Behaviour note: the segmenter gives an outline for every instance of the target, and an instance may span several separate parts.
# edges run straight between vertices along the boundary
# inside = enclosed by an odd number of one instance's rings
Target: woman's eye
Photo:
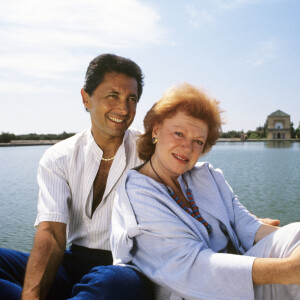
[[[203,145],[203,141],[198,140],[196,141],[198,145],[202,146]]]
[[[184,136],[183,135],[181,132],[175,132],[175,136],[176,135],[180,137]]]

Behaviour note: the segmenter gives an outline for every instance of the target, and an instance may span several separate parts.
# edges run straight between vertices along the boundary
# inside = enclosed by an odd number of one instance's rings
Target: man
[[[137,103],[143,91],[143,77],[141,69],[131,60],[110,54],[105,54],[97,57],[91,62],[87,70],[84,87],[81,91],[84,106],[91,116],[91,128],[55,145],[47,150],[40,162],[38,172],[39,194],[37,218],[35,224],[37,230],[31,255],[19,252],[0,248],[0,299],[20,299],[21,295],[23,300],[44,299],[114,299],[151,299],[151,292],[144,277],[132,269],[113,266],[109,240],[109,230],[113,201],[117,188],[125,177],[127,170],[140,164],[135,147],[136,132],[128,128],[134,119]],[[69,250],[65,251],[66,241],[71,245]],[[24,282],[25,267],[26,273]]]
[[[109,240],[109,230],[113,200],[117,187],[124,178],[126,171],[140,163],[135,150],[136,132],[128,129],[134,119],[137,103],[143,91],[143,75],[139,66],[129,59],[110,54],[105,54],[97,57],[91,62],[87,70],[84,87],[81,91],[83,103],[91,118],[91,128],[55,145],[47,150],[40,162],[38,172],[39,195],[38,206],[38,213],[35,225],[37,229],[31,254],[28,261],[29,255],[11,250],[0,249],[0,299],[20,299],[22,292],[22,299],[115,299],[151,299],[147,283],[143,276],[132,269],[113,266]],[[67,241],[71,245],[70,250],[65,251]],[[22,290],[25,268],[26,272],[23,291]]]

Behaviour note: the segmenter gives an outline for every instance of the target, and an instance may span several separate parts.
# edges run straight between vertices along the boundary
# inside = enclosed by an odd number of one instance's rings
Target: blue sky
[[[110,52],[130,58],[140,65],[145,75],[145,86],[133,125],[142,130],[142,120],[147,111],[160,97],[167,88],[177,83],[185,81],[202,87],[221,102],[221,106],[226,112],[222,115],[227,124],[222,127],[224,131],[254,129],[265,122],[267,115],[279,109],[289,114],[296,128],[300,120],[300,1],[296,0],[149,0],[143,1],[133,0],[12,0],[0,2],[0,102],[0,131],[18,134],[31,133],[45,133],[78,132],[90,125],[90,119],[81,102],[80,90],[83,84],[85,72],[90,60],[99,54]]]

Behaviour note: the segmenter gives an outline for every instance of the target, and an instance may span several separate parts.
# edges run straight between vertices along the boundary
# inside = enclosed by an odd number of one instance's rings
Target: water
[[[214,167],[222,170],[227,181],[231,186],[241,202],[253,213],[258,216],[262,217],[279,218],[282,226],[291,222],[300,221],[300,143],[286,141],[282,142],[277,141],[275,142],[261,142],[231,143],[227,142],[219,143],[202,159],[210,162]]]
[[[282,225],[300,220],[300,143],[285,142],[267,143],[260,142],[234,143],[221,142],[217,144],[202,160],[209,161],[216,168],[221,168],[228,182],[243,204],[253,213],[261,217],[279,218]],[[35,230],[33,226],[36,215],[36,206],[38,195],[38,189],[36,181],[36,173],[39,161],[42,155],[49,146],[28,146],[24,147],[0,147],[0,246],[22,251],[31,251]]]
[[[20,147],[0,147],[0,246],[22,251],[29,251],[32,246],[35,230],[33,226],[36,215],[36,207],[38,195],[38,188],[36,178],[38,163],[42,155],[49,146],[24,146]]]

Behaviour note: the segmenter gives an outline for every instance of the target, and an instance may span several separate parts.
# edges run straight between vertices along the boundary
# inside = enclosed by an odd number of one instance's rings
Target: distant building
[[[291,128],[290,115],[287,114],[279,110],[277,110],[268,116],[267,121],[268,126],[267,128],[268,130],[267,139],[290,139],[291,137]]]

